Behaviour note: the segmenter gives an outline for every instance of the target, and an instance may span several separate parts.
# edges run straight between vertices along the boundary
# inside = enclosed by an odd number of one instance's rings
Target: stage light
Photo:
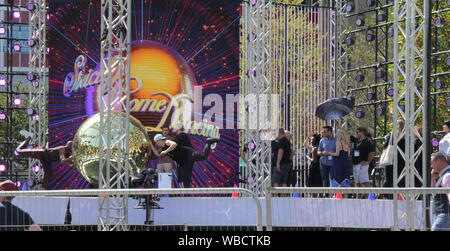
[[[388,96],[392,97],[393,95],[394,97],[394,90],[393,89],[389,89],[387,92]]]
[[[23,102],[21,98],[19,97],[15,97],[13,100],[13,104],[17,106],[20,106],[22,103]]]
[[[36,6],[32,3],[28,3],[27,5],[27,9],[30,11],[34,11],[36,8]]]
[[[366,0],[366,6],[371,7],[375,6],[376,1],[374,0]]]
[[[450,66],[450,57],[447,57],[446,61],[446,65],[449,66]]]
[[[383,108],[380,107],[376,109],[376,113],[378,117],[379,116],[383,115],[384,111]]]
[[[355,76],[355,80],[358,82],[361,82],[365,80],[365,76],[362,74],[358,74]]]
[[[450,98],[447,98],[446,101],[446,105],[449,106],[450,106]]]
[[[355,22],[356,25],[359,26],[363,26],[365,23],[363,19],[359,17],[358,17]]]
[[[37,81],[33,81],[32,84],[33,87],[38,87],[39,86],[39,82]]]
[[[0,173],[2,173],[6,172],[7,168],[6,164],[2,163],[0,163]]]
[[[34,109],[32,108],[27,108],[27,114],[30,116],[34,115],[36,113]]]
[[[377,15],[377,20],[380,21],[385,21],[387,19],[387,15],[384,13],[380,14]]]
[[[350,46],[354,44],[355,42],[356,41],[352,38],[348,38],[345,40],[345,44],[348,46]]]
[[[13,46],[13,50],[16,52],[20,52],[21,48],[20,44],[14,44]]]
[[[377,70],[376,72],[376,76],[377,78],[381,78],[384,77],[384,71],[380,69],[381,70]]]
[[[34,73],[28,73],[27,76],[27,80],[32,81],[36,79],[36,77]]]
[[[441,89],[443,86],[442,81],[438,79],[435,81],[435,88],[437,89]]]
[[[17,181],[14,183],[16,187],[21,187],[22,186],[22,182],[21,181]]]
[[[399,105],[399,107],[404,113],[405,109],[405,105]]]
[[[0,26],[0,35],[2,35],[6,33],[6,29],[2,26]]]
[[[13,17],[16,18],[20,18],[21,15],[20,11],[16,10],[14,11],[13,12]]]
[[[250,77],[251,76],[255,77],[256,73],[254,70],[249,70],[247,73],[248,76]]]
[[[369,34],[366,35],[366,41],[368,41],[369,42],[374,40],[375,38],[375,36],[374,35],[369,33]]]
[[[29,47],[32,47],[36,45],[36,41],[33,39],[29,39],[27,43]]]
[[[252,6],[255,6],[257,2],[257,0],[252,0],[250,1]]]
[[[389,37],[395,36],[394,35],[394,29],[393,28],[389,28],[387,33]]]
[[[32,171],[37,174],[37,172],[38,174],[40,170],[40,166],[38,165],[36,165],[32,167]]]
[[[7,84],[7,80],[4,78],[0,78],[0,87],[6,86]]]
[[[354,10],[354,5],[353,1],[349,1],[346,5],[346,10],[349,14],[349,12],[353,12]]]
[[[6,118],[6,114],[2,113],[0,113],[0,120],[5,120]]]
[[[435,138],[432,140],[432,146],[434,147],[438,147],[439,145],[439,140]]]
[[[375,93],[369,92],[366,97],[367,97],[368,100],[372,100],[376,98],[376,97]]]
[[[364,117],[364,112],[360,111],[356,111],[355,113],[355,117],[359,119],[360,119]]]
[[[32,116],[32,119],[36,121],[40,119],[40,116],[37,114],[36,114]]]
[[[435,18],[433,22],[436,27],[442,27],[444,24],[444,19],[438,16],[438,17]]]

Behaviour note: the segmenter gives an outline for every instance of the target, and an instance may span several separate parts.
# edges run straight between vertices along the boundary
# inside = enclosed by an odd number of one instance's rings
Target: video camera
[[[129,183],[131,188],[137,188],[141,187],[146,188],[155,188],[158,180],[158,174],[152,169],[145,169],[145,170],[138,174],[136,174],[130,175],[130,183]]]

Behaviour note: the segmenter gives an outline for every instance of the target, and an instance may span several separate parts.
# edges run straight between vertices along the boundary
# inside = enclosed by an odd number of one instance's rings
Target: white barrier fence
[[[103,190],[69,190],[0,192],[0,197],[15,196],[12,203],[29,213],[33,220],[45,230],[83,230],[81,231],[98,230],[99,221],[98,196],[128,196],[127,222],[125,228],[118,230],[225,230],[230,231],[295,230],[428,230],[434,219],[426,214],[432,194],[450,193],[450,189],[438,188],[280,188],[267,187],[266,197],[258,198],[253,192],[240,188],[139,189]],[[139,198],[158,194],[160,209],[147,210],[135,207],[139,204]],[[64,223],[69,199],[71,219],[70,225]],[[368,199],[354,199],[354,194],[366,194]],[[394,199],[380,199],[381,195],[387,195]],[[0,217],[9,217],[1,214]],[[400,194],[401,200],[397,199]]]
[[[266,227],[268,231],[275,227],[300,227],[307,230],[321,229],[344,230],[372,229],[377,230],[430,230],[430,225],[434,220],[434,216],[429,214],[432,195],[450,193],[450,188],[292,188],[268,187],[266,191],[266,215]],[[354,199],[356,194],[365,195],[363,199]],[[391,199],[381,199],[387,196]],[[280,197],[273,197],[275,195]]]

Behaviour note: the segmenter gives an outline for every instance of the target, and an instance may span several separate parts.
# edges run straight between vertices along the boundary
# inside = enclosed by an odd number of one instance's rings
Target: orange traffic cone
[[[238,193],[232,193],[232,197],[239,197]],[[234,188],[237,188],[236,184],[234,184]]]

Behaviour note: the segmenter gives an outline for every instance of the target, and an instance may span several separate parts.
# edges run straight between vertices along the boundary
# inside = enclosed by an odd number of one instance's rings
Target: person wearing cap
[[[191,147],[182,145],[182,142],[177,141],[177,138],[173,141],[165,137],[161,134],[156,134],[154,139],[156,146],[162,148],[162,151],[159,152],[152,143],[150,145],[152,150],[156,156],[161,157],[168,156],[176,162],[178,166],[177,170],[177,174],[178,180],[183,188],[187,188],[191,187],[191,181],[193,166],[196,161],[202,161],[207,159],[211,149],[211,145],[218,142],[220,140],[215,138],[211,138],[207,139],[207,143],[202,152],[197,151]]]
[[[41,227],[34,222],[32,218],[28,213],[16,206],[12,204],[13,197],[7,196],[9,197],[0,197],[0,231],[26,231],[24,230],[33,231],[42,231]],[[0,191],[16,191],[18,190],[15,184],[11,180],[7,180],[0,183]]]

